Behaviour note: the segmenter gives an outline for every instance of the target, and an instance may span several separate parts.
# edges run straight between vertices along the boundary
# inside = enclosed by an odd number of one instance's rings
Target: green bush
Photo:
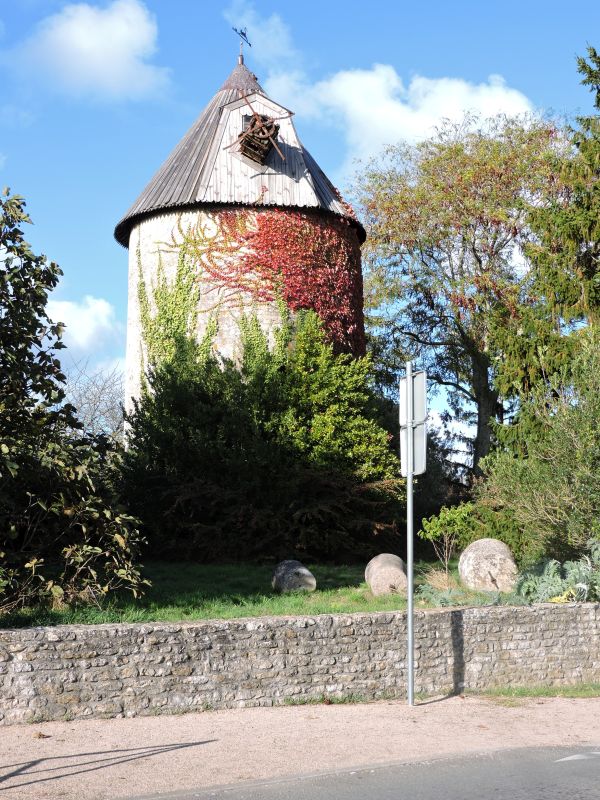
[[[438,514],[422,521],[422,528],[419,534],[421,538],[432,543],[437,550],[444,549],[451,550],[450,558],[457,552],[464,550],[473,541],[487,537],[500,540],[508,546],[518,564],[530,562],[540,555],[530,547],[529,541],[518,526],[510,509],[497,510],[484,504],[473,502],[466,502],[450,507],[443,507]]]
[[[123,479],[135,513],[143,519],[153,554],[213,561],[224,560],[278,558],[294,554],[303,558],[358,559],[385,548],[398,547],[396,523],[402,512],[398,459],[390,447],[390,434],[379,424],[378,407],[370,386],[370,360],[334,354],[314,312],[302,312],[284,323],[271,350],[256,318],[241,322],[243,354],[239,368],[230,362],[218,363],[205,343],[190,350],[188,339],[175,352],[179,356],[155,366],[149,377],[149,387],[129,419],[128,447],[123,464]]]
[[[47,294],[55,287],[61,272],[55,263],[48,264],[44,256],[35,256],[22,236],[21,224],[29,222],[23,199],[5,192],[0,200],[0,611],[41,602],[56,605],[81,601],[97,602],[110,591],[129,588],[135,595],[143,584],[136,561],[140,538],[134,520],[119,508],[114,481],[115,448],[102,438],[88,437],[81,429],[74,408],[64,402],[64,379],[56,351],[62,348],[61,327],[46,317]]]

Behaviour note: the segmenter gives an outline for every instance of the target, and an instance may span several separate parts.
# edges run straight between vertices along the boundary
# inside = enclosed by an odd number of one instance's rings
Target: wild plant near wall
[[[593,539],[588,542],[588,552],[578,560],[561,563],[556,560],[544,560],[522,573],[517,584],[517,592],[531,602],[553,602],[557,603],[577,601],[600,601],[600,541]]]
[[[186,249],[184,245],[178,249],[177,267],[172,280],[166,275],[159,251],[156,279],[153,283],[147,284],[142,273],[141,254],[137,250],[138,276],[138,296],[142,334],[145,350],[145,363],[141,365],[144,373],[148,367],[166,360],[171,361],[179,350],[187,345],[196,328],[198,312],[199,284],[197,270]]]

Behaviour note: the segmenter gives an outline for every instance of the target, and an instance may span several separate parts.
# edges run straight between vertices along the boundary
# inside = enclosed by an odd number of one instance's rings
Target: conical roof
[[[171,210],[227,205],[290,207],[312,209],[348,218],[356,225],[362,242],[365,237],[364,230],[340,195],[299,140],[291,119],[292,113],[268,98],[255,76],[245,65],[242,56],[225,82],[116,227],[115,237],[123,246],[128,247],[130,230],[144,218]],[[258,113],[277,118],[280,126],[277,150],[273,149],[263,164],[253,163],[232,148],[241,129],[242,115],[252,113],[248,106]]]

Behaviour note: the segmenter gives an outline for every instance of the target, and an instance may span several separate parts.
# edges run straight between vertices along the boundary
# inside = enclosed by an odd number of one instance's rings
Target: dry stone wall
[[[398,612],[292,618],[266,618],[174,624],[116,624],[0,630],[0,720],[5,723],[96,717],[129,716],[305,701],[326,695],[334,697],[357,696],[364,698],[403,696],[406,690],[406,614]],[[501,607],[422,611],[415,615],[416,657],[415,691],[427,693],[459,692],[464,688],[478,690],[500,685],[565,684],[600,681],[600,604],[568,604],[517,608]]]

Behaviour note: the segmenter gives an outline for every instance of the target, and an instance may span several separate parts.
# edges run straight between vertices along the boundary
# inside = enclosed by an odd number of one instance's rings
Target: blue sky
[[[126,314],[127,254],[113,239],[112,229],[233,68],[239,47],[230,25],[246,26],[253,48],[246,50],[246,60],[273,98],[296,112],[295,123],[302,140],[323,168],[342,189],[351,179],[356,158],[369,158],[385,143],[426,136],[437,120],[475,110],[483,114],[540,110],[570,115],[591,110],[591,96],[579,83],[574,60],[591,43],[600,48],[600,2],[581,0],[576,4],[547,0],[434,1],[418,4],[401,0],[332,0],[297,3],[200,0],[92,0],[76,3],[59,0],[0,0],[0,183],[25,196],[36,226],[27,232],[35,248],[58,262],[66,273],[53,298],[51,312],[68,323],[67,341],[74,357],[104,363],[123,356]]]

